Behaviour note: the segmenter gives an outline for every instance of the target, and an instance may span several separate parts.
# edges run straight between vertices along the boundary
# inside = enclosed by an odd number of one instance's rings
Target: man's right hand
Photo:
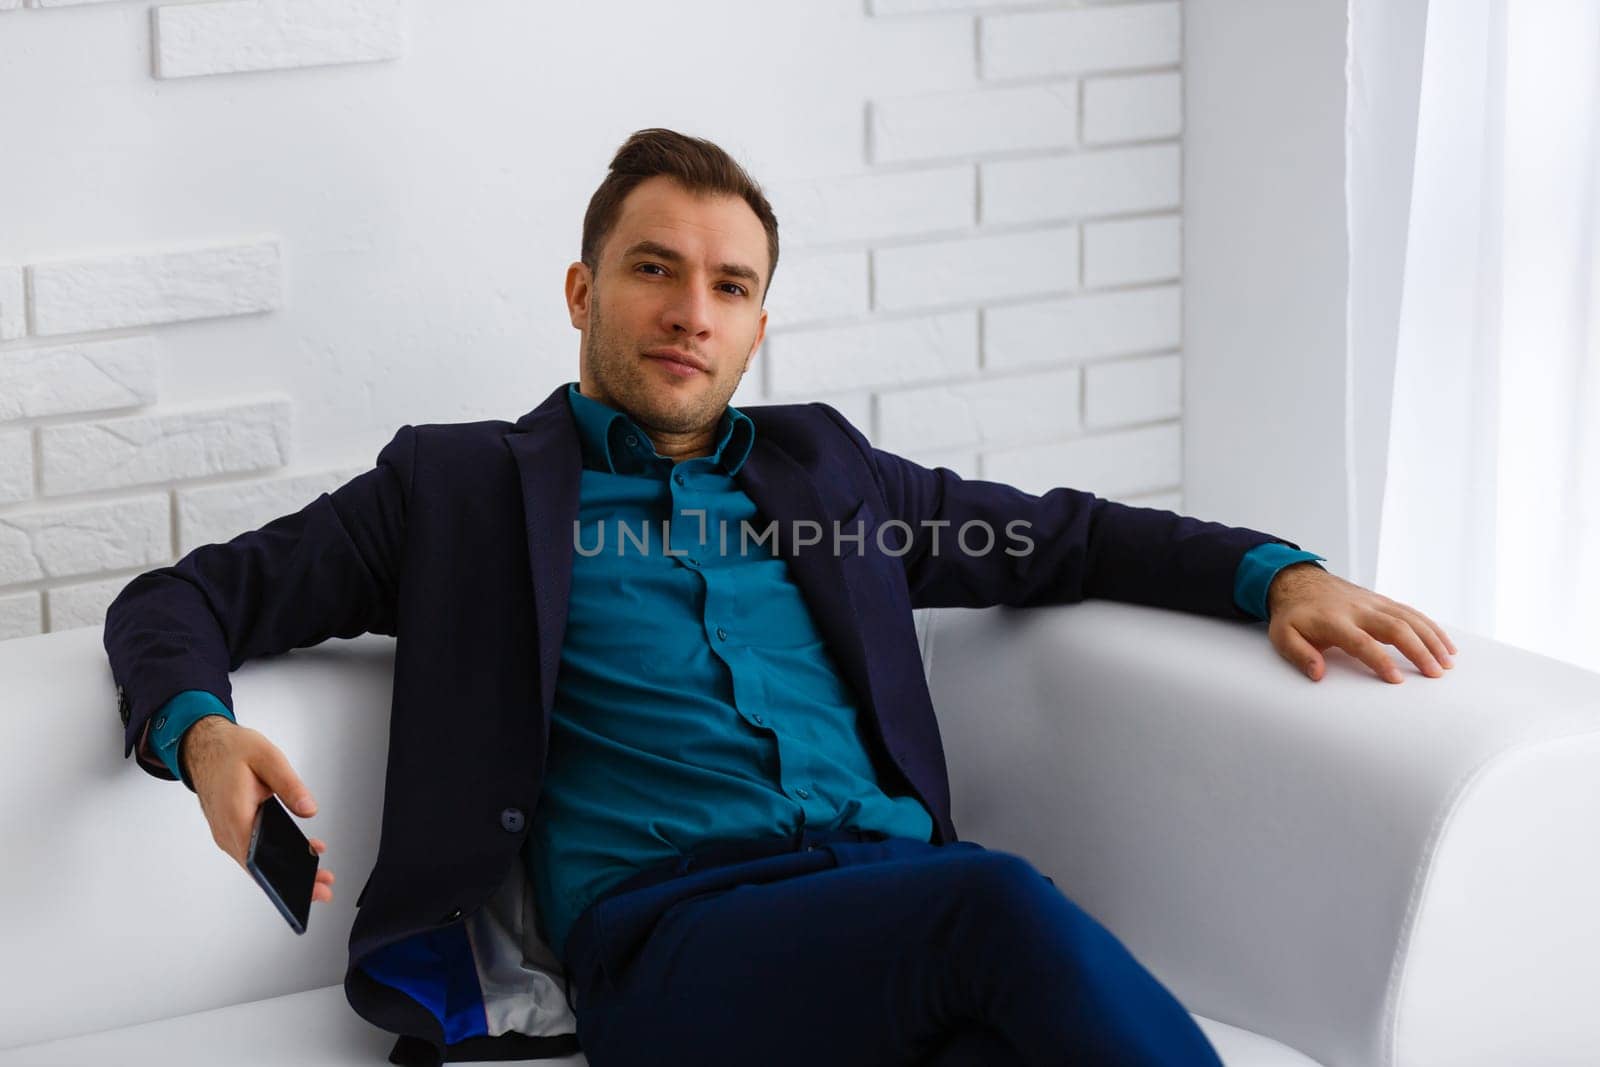
[[[282,752],[257,730],[238,725],[221,715],[206,715],[185,730],[179,745],[179,763],[193,784],[216,844],[245,870],[250,836],[257,808],[275,794],[289,812],[307,817],[316,814],[315,801]],[[334,873],[319,866],[311,900],[331,902]],[[310,846],[320,856],[328,846],[318,838],[310,838]]]

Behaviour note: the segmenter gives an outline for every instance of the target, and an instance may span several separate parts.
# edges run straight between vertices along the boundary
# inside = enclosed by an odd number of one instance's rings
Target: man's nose
[[[711,295],[699,286],[688,286],[677,290],[667,309],[667,324],[676,331],[680,330],[694,336],[704,335],[711,329]]]

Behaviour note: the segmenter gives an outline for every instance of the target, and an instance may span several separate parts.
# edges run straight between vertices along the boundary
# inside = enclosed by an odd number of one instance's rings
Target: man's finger
[[[1368,627],[1368,632],[1396,646],[1427,676],[1442,676],[1443,669],[1408,620],[1380,612],[1375,612]]]
[[[1443,669],[1448,669],[1453,666],[1449,657],[1449,652],[1444,638],[1422,614],[1404,605],[1396,605],[1391,611],[1407,621],[1426,645],[1430,653]]]
[[[1343,650],[1369,666],[1381,679],[1397,684],[1403,681],[1401,673],[1387,653],[1382,644],[1355,624],[1349,624],[1339,631],[1340,637],[1337,643]]]
[[[1318,681],[1324,672],[1322,657],[1316,648],[1291,625],[1284,625],[1282,632],[1282,640],[1287,647],[1283,652],[1286,658],[1314,681]]]

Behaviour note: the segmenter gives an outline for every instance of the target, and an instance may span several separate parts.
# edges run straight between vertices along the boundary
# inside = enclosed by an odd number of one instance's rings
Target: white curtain
[[[1600,670],[1600,4],[1592,0],[1436,0],[1428,5],[1394,360],[1393,386],[1373,588],[1437,618],[1590,669]]]

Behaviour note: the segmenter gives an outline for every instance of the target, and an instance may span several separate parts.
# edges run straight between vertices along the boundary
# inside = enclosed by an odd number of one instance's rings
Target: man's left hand
[[[1415,609],[1340,578],[1309,561],[1302,561],[1283,568],[1274,577],[1268,589],[1269,637],[1277,652],[1316,682],[1326,673],[1322,651],[1335,645],[1367,665],[1382,679],[1399,685],[1402,674],[1383,645],[1392,643],[1428,677],[1439,677],[1453,665],[1450,656],[1458,651],[1440,626]]]

